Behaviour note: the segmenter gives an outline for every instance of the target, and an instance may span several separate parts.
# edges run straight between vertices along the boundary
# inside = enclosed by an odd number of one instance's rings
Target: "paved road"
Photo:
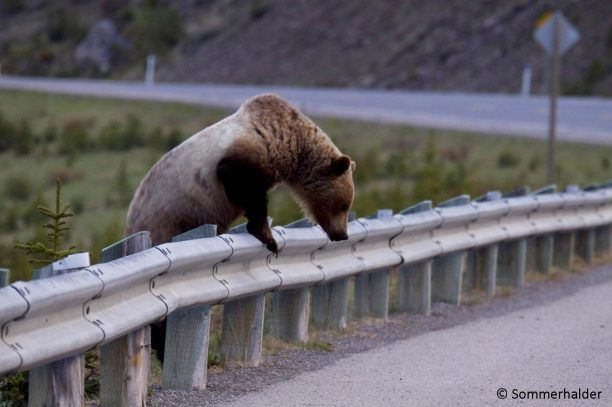
[[[585,288],[572,295],[548,304],[429,333],[342,359],[335,364],[321,370],[301,374],[291,380],[267,387],[260,392],[248,394],[227,405],[256,407],[285,406],[449,406],[518,405],[518,400],[513,400],[513,389],[520,391],[555,391],[586,389],[602,392],[599,399],[585,401],[583,405],[612,405],[612,281]],[[538,400],[536,405],[575,405],[577,400]],[[496,395],[499,388],[507,389],[508,399],[501,401]]]
[[[416,126],[480,132],[490,134],[515,135],[545,139],[547,130],[548,100],[542,97],[521,98],[517,96],[485,94],[439,93],[342,89],[288,88],[283,87],[193,84],[159,84],[149,87],[140,82],[27,78],[1,76],[0,88],[26,89],[52,92],[153,100],[174,101],[233,108],[239,105],[247,98],[261,92],[272,91],[280,94],[308,113],[315,115],[411,124]],[[559,108],[559,139],[600,144],[612,144],[612,99],[592,98],[561,98]]]

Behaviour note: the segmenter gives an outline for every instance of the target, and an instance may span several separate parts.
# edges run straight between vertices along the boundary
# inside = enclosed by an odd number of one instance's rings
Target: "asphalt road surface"
[[[320,116],[350,118],[395,123],[402,123],[423,127],[470,131],[490,134],[547,138],[549,99],[540,96],[525,98],[513,95],[417,92],[372,90],[300,88],[258,86],[162,83],[150,87],[141,82],[66,79],[49,79],[0,76],[0,88],[32,90],[70,94],[182,102],[230,108],[236,108],[248,97],[264,92],[278,93],[309,114]],[[559,101],[558,139],[562,140],[598,144],[612,144],[612,99],[564,97]]]
[[[517,311],[493,318],[479,320],[447,329],[431,332],[347,357],[326,368],[301,374],[291,380],[272,385],[259,392],[250,393],[224,405],[257,407],[284,406],[453,406],[516,405],[520,402],[537,405],[569,406],[579,404],[577,399],[532,399],[546,395],[536,394],[527,395],[528,391],[558,392],[557,397],[573,397],[571,392],[588,390],[588,395],[595,398],[580,401],[581,405],[612,405],[612,286],[612,280],[605,283],[584,288],[574,294],[546,304]]]

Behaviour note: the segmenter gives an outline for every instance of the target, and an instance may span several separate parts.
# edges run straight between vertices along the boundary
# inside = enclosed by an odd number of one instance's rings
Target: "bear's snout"
[[[333,232],[328,235],[331,241],[340,241],[347,240],[348,238],[348,236],[346,232]]]

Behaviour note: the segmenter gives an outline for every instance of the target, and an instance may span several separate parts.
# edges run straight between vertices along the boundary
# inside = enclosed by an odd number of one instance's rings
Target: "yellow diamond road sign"
[[[535,40],[545,49],[547,53],[552,54],[554,43],[554,34],[555,26],[558,25],[559,41],[559,54],[563,54],[570,48],[580,39],[580,35],[574,26],[565,18],[561,12],[556,12],[554,13],[550,13],[539,19],[534,36]]]

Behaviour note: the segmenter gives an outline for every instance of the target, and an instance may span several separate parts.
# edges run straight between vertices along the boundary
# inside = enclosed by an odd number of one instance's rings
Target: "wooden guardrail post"
[[[612,250],[612,225],[604,225],[596,229],[595,236],[595,254],[600,255],[605,255],[609,254]]]
[[[313,287],[312,296],[311,319],[314,326],[319,329],[345,329],[347,323],[349,292],[349,278],[344,278],[332,282]]]
[[[596,234],[595,229],[591,228],[592,229],[583,229],[576,232],[576,251],[577,255],[581,257],[587,264],[591,264],[592,262],[595,250],[595,240]]]
[[[253,296],[226,302],[223,306],[223,320],[220,349],[222,361],[227,364],[232,363],[237,363],[250,366],[258,366],[261,360],[264,326],[265,304],[265,294],[261,293]],[[232,228],[228,233],[246,233],[246,223]]]
[[[272,294],[270,322],[270,334],[273,336],[288,342],[298,343],[308,341],[308,326],[310,310],[310,292],[308,287],[303,288],[278,291]]]
[[[453,253],[447,254],[434,259],[432,264],[431,291],[432,301],[448,302],[449,303],[459,305],[461,301],[462,286],[466,263],[466,250]],[[469,196],[460,196],[441,203],[438,207],[447,207],[465,205],[469,203]]]
[[[414,264],[402,264],[399,268],[398,301],[398,308],[400,312],[408,312],[429,315],[431,311],[431,270],[432,262],[430,259]],[[400,213],[403,215],[431,210],[432,206],[431,201],[425,201],[404,210]]]
[[[224,304],[223,316],[223,324],[221,342],[221,353],[224,363],[238,362],[247,365],[255,366],[259,365],[261,358],[264,321],[265,303],[265,298],[264,294],[259,294],[252,297],[240,299],[228,302]]]
[[[149,324],[100,347],[100,406],[146,406],[147,389],[150,366],[151,338]],[[138,232],[102,250],[101,256],[103,262],[107,262],[148,249],[152,246],[149,232]]]
[[[498,242],[482,247],[476,248],[470,251],[467,256],[467,264],[463,282],[463,291],[468,291],[472,289],[483,290],[488,297],[493,297],[496,291],[499,248]],[[501,201],[502,197],[501,193],[497,191],[491,191],[473,201],[477,203],[482,202]]]
[[[519,287],[523,285],[524,281],[528,257],[527,252],[529,248],[528,242],[528,238],[523,238],[499,243],[498,253],[497,280],[496,284],[500,286],[506,286]],[[529,187],[523,187],[506,194],[502,197],[509,198],[527,196],[531,193]]]
[[[471,289],[479,289],[484,290],[487,296],[491,297],[495,295],[497,280],[497,274],[498,256],[499,248],[497,244],[493,244],[483,247],[474,249],[468,253],[466,271],[464,278],[464,286],[463,290],[467,291]]]
[[[556,267],[570,271],[573,263],[575,247],[575,232],[562,232],[556,234],[554,238],[553,258],[552,263]]]
[[[10,270],[5,268],[0,268],[0,288],[4,287],[9,285],[10,277]]]
[[[308,341],[308,326],[310,315],[310,291],[309,287],[299,288],[272,292],[270,319],[270,335],[288,342],[298,343]],[[302,219],[285,226],[285,228],[294,228],[313,227],[312,223],[306,219]]]
[[[29,375],[28,406],[34,407],[41,406],[77,406],[84,405],[84,365],[85,361],[84,354],[76,354],[30,370]],[[78,270],[89,265],[89,259],[88,254],[83,263],[78,268],[54,270],[52,263],[33,272],[33,279],[44,279]]]
[[[311,320],[314,326],[319,329],[338,329],[342,330],[346,328],[348,317],[349,291],[349,278],[343,278],[331,282],[313,287],[311,298]],[[348,221],[355,221],[356,215],[355,211],[350,211]]]
[[[162,380],[162,387],[166,389],[187,390],[202,390],[206,388],[210,324],[210,305],[192,307],[185,309],[179,309],[169,314],[166,320],[166,331]],[[207,224],[172,238],[172,242],[177,242],[216,236],[216,225]]]
[[[354,315],[356,319],[362,318],[370,316],[376,318],[388,319],[389,305],[389,269],[380,270],[365,272],[360,274],[355,277]],[[369,217],[371,219],[393,217],[393,211],[389,209],[381,209]]]
[[[532,250],[528,250],[528,256],[534,256],[533,260],[528,262],[534,266],[536,272],[547,275],[551,273],[551,268],[553,261],[554,241],[555,237],[554,232],[542,235],[536,236],[529,242],[533,242],[533,246]],[[533,192],[533,195],[538,195],[551,194],[556,192],[556,185],[551,185]]]
[[[369,273],[362,273],[355,276],[354,281],[354,291],[353,312],[353,316],[356,320],[370,316],[370,277]]]

